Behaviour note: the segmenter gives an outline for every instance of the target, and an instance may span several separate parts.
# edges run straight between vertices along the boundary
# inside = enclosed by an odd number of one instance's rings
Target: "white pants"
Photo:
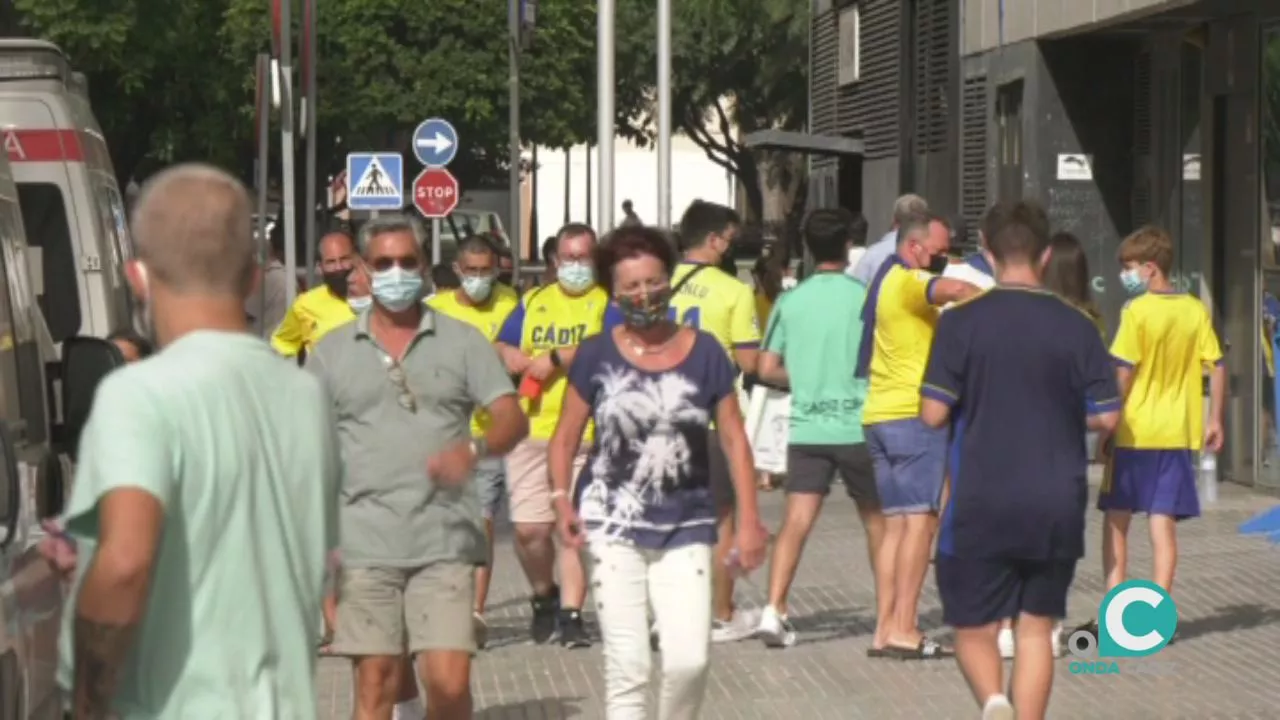
[[[705,545],[692,545],[666,550],[648,550],[621,543],[595,542],[589,546],[594,598],[602,634],[605,666],[607,720],[646,720],[647,689],[651,666],[648,608],[652,604],[661,643],[662,672],[658,719],[663,720],[694,720],[699,716],[707,679],[711,624],[711,581],[712,547]]]

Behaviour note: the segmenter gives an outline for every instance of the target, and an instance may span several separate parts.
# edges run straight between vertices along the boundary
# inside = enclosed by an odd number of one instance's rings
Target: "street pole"
[[[442,226],[441,219],[437,217],[432,219],[432,266],[440,265],[442,258]]]
[[[570,203],[571,191],[571,172],[572,162],[570,149],[565,149],[564,154],[564,168],[565,166],[564,179],[563,212],[563,220],[562,225],[566,225],[570,222],[571,214],[571,207]]]
[[[658,0],[657,17],[657,76],[658,135],[657,140],[658,209],[657,225],[665,230],[671,228],[671,188],[672,184],[671,151],[672,114],[671,109],[671,0]]]
[[[258,87],[256,127],[258,161],[256,165],[256,190],[257,212],[256,235],[259,240],[259,264],[264,273],[268,264],[271,250],[266,228],[266,219],[269,177],[269,146],[272,70],[273,66],[269,55],[264,53],[258,55],[257,62]],[[265,317],[266,293],[261,287],[257,292],[260,303],[258,311],[258,323],[263,332],[274,331],[262,325]]]
[[[520,27],[520,0],[508,0],[509,70],[509,184],[510,193],[509,204],[510,225],[508,235],[511,246],[513,268],[512,281],[515,286],[519,287],[522,248],[521,237],[521,211],[522,203],[520,181],[520,119],[519,104],[520,98],[519,77]]]
[[[304,80],[305,106],[306,162],[305,179],[305,226],[307,281],[307,287],[315,287],[317,263],[316,253],[318,243],[316,221],[317,191],[317,116],[316,20],[315,16],[317,0],[303,0],[305,16],[303,30],[305,41],[303,63],[306,69]]]
[[[291,0],[281,0],[281,30],[280,59],[282,158],[282,220],[284,224],[286,284],[286,302],[291,307],[296,296],[297,262],[296,193],[293,95],[292,91]]]
[[[601,234],[613,229],[614,188],[615,86],[615,0],[598,0],[598,58],[598,98],[597,137],[599,166],[598,179],[598,228]]]

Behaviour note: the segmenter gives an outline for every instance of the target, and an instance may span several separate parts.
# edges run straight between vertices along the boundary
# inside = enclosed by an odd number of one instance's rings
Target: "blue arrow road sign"
[[[421,123],[414,132],[413,143],[414,154],[421,163],[429,167],[445,167],[453,160],[457,153],[459,137],[456,130],[450,122],[441,118],[430,118]]]
[[[403,157],[397,153],[352,153],[347,156],[346,186],[347,190],[347,205],[350,210],[378,211],[385,210],[401,210],[404,206]]]

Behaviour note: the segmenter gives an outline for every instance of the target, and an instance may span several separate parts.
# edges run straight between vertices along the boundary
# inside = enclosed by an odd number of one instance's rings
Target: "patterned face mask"
[[[671,288],[660,288],[638,296],[619,296],[616,300],[618,307],[624,318],[625,324],[633,328],[642,330],[653,326],[667,318],[671,297]]]

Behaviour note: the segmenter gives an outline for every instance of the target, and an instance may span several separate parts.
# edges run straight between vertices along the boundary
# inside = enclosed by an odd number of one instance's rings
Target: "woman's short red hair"
[[[597,282],[611,295],[613,294],[613,275],[616,265],[621,261],[644,256],[654,257],[660,261],[669,277],[673,272],[677,263],[677,256],[671,239],[660,229],[647,226],[618,227],[607,234],[596,248],[594,262]]]

